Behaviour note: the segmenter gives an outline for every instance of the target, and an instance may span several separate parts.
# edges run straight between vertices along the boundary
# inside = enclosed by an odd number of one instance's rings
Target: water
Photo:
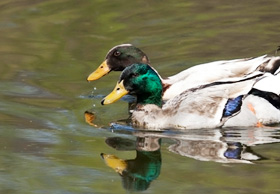
[[[97,82],[87,83],[86,78],[103,60],[108,50],[115,45],[123,43],[132,43],[146,52],[149,56],[153,65],[163,77],[171,75],[196,64],[222,59],[230,59],[257,56],[265,54],[273,54],[279,44],[279,2],[275,0],[265,1],[256,1],[228,2],[217,0],[209,2],[201,1],[138,1],[72,1],[68,0],[50,1],[36,1],[24,0],[20,1],[2,0],[0,4],[0,124],[0,193],[127,193],[126,188],[141,190],[146,193],[279,193],[280,164],[279,151],[279,128],[220,129],[179,132],[146,133],[117,125],[110,127],[109,122],[127,118],[128,112],[126,100],[107,106],[100,106],[100,99],[112,90],[120,73],[113,73]],[[105,163],[101,157],[101,153],[116,155],[130,169],[121,176]],[[85,111],[95,114],[94,124],[87,123],[85,119]],[[135,193],[139,191],[129,191]]]

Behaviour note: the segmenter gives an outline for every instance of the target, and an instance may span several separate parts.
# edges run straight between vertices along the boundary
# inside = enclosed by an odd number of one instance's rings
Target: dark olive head
[[[127,67],[135,63],[140,63],[149,64],[149,60],[147,56],[143,51],[136,47],[130,44],[124,44],[113,47],[106,56],[105,60],[107,61],[107,64],[111,71],[121,71],[125,69]]]
[[[130,44],[123,44],[114,47],[110,49],[106,56],[106,57],[102,64],[93,72],[88,76],[87,80],[89,81],[93,81],[99,79],[105,75],[112,71],[121,71],[125,69],[127,67],[135,63],[149,64],[150,63],[148,58],[146,54],[138,48]]]

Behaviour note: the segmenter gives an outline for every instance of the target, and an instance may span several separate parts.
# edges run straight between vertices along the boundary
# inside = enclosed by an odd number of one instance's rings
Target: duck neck
[[[154,104],[160,107],[161,107],[162,103],[162,95],[161,90],[160,92],[156,92],[152,94],[148,93],[144,93],[140,95],[137,96],[137,104],[141,104],[143,105],[150,104]]]
[[[127,90],[132,94],[136,95],[137,99],[137,104],[142,105],[150,104],[154,104],[158,106],[162,106],[162,94],[163,88],[162,81],[158,73],[152,68],[146,64],[135,64],[127,68],[122,74],[121,77],[127,77],[131,80],[126,81],[125,79],[124,84]]]
[[[143,89],[137,95],[137,104],[141,104],[143,105],[150,104],[154,104],[160,107],[162,106],[162,96],[163,88],[162,83],[158,78],[155,80],[151,80],[148,82],[145,83],[148,85],[143,85]]]

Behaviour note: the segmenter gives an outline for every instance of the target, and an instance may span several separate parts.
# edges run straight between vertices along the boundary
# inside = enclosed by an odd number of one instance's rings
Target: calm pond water
[[[33,0],[2,0],[0,4],[0,174],[0,193],[68,193],[139,193],[185,193],[280,193],[279,179],[280,175],[280,127],[266,128],[254,128],[195,130],[180,132],[165,131],[160,133],[144,132],[116,125],[110,128],[109,123],[128,117],[127,101],[122,101],[106,107],[100,105],[101,98],[112,90],[119,75],[117,71],[95,82],[87,83],[86,78],[103,60],[108,50],[115,45],[123,43],[131,43],[145,51],[149,56],[153,65],[163,77],[171,75],[196,64],[222,59],[229,59],[258,56],[265,54],[273,54],[280,42],[279,29],[280,23],[279,0],[246,0],[241,2],[216,0],[210,1],[148,1],[115,1],[101,0],[89,1],[59,0],[55,1]],[[118,170],[127,169],[120,176],[112,167],[118,161]],[[95,115],[94,125],[84,118],[92,119],[91,113]],[[101,152],[107,163],[100,157]]]

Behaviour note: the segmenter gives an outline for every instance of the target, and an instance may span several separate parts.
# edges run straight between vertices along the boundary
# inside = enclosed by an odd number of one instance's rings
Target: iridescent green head
[[[126,68],[122,73],[116,87],[115,88],[112,93],[107,96],[103,99],[102,104],[109,104],[114,102],[119,99],[126,94],[131,94],[137,96],[137,104],[155,104],[161,106],[162,101],[161,96],[162,98],[162,89],[163,91],[161,80],[159,76],[148,64],[134,64]]]

